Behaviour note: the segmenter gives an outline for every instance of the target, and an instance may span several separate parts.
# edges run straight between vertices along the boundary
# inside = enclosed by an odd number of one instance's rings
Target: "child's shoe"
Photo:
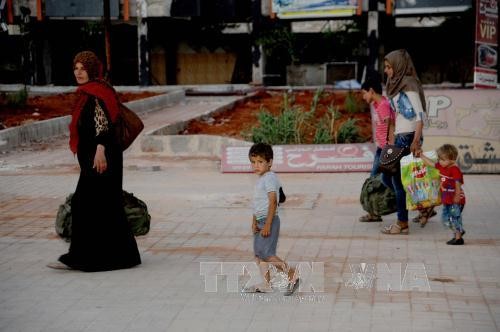
[[[255,286],[255,291],[259,293],[272,293],[273,291],[273,290],[269,284],[265,283],[261,283],[261,284]]]
[[[464,240],[462,238],[458,239],[457,239],[454,238],[449,241],[447,241],[447,244],[450,245],[464,245]]]

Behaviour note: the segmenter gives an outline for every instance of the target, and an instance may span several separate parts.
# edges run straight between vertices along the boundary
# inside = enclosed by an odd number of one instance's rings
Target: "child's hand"
[[[460,203],[460,194],[458,193],[459,194],[455,194],[453,199],[453,203],[458,204]]]
[[[264,237],[268,237],[271,233],[271,224],[270,224],[266,222],[264,225],[263,229],[260,232],[260,234]]]
[[[259,232],[259,228],[258,227],[257,222],[253,221],[255,222],[252,222],[252,233],[255,234]]]

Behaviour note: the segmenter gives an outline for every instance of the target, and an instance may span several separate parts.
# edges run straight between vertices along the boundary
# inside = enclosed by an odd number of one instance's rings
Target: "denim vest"
[[[408,120],[410,120],[416,117],[416,112],[415,112],[411,103],[407,95],[402,91],[401,91],[397,102],[398,106],[398,108],[395,107],[394,103],[393,98],[390,99],[391,105],[392,108],[401,114]]]

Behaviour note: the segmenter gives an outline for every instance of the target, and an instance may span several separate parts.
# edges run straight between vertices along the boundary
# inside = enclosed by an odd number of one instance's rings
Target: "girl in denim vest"
[[[389,144],[394,144],[400,147],[406,148],[406,155],[410,153],[414,154],[420,150],[423,140],[422,132],[426,109],[424,94],[421,83],[417,76],[416,71],[410,56],[406,50],[400,49],[391,52],[385,56],[384,63],[384,71],[387,76],[386,89],[386,93],[389,99],[391,105],[391,109],[395,112],[395,123],[391,123],[389,139]],[[402,183],[400,170],[392,175],[383,173],[382,182],[395,191],[397,206],[397,222],[382,229],[382,233],[389,234],[408,234],[408,211],[406,208],[406,194]]]

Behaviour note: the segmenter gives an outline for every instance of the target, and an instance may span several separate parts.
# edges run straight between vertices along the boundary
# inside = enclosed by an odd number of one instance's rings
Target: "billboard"
[[[356,14],[358,6],[360,0],[272,0],[272,10],[274,14],[275,12],[280,19],[308,18],[335,17],[352,16]]]
[[[103,5],[103,1],[93,0],[82,1],[72,0],[45,0],[45,15],[49,17],[102,17],[104,14]],[[119,17],[119,0],[110,0],[110,17]]]
[[[395,0],[394,5],[394,15],[400,15],[423,14],[438,13],[461,12],[466,10],[472,7],[472,0]]]

